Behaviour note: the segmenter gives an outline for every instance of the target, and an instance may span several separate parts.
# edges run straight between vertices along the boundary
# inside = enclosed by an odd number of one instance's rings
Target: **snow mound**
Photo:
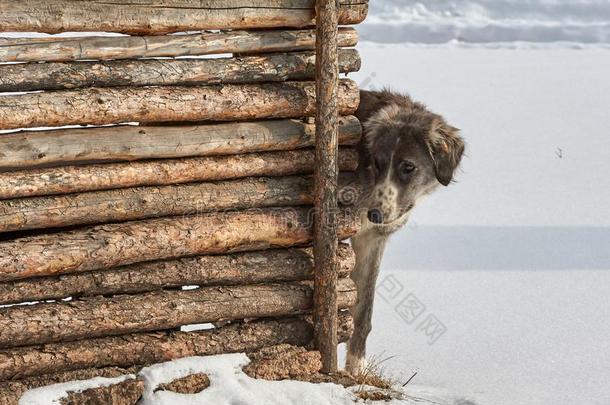
[[[245,404],[252,405],[290,405],[294,404],[327,405],[333,404],[342,405],[352,405],[355,401],[355,396],[341,386],[333,384],[316,384],[294,381],[270,381],[253,379],[245,374],[241,369],[251,361],[244,353],[201,357],[192,357],[159,364],[143,369],[140,374],[145,380],[145,390],[140,405],[185,405],[200,404],[233,405]],[[153,392],[157,386],[196,373],[206,373],[210,380],[210,387],[197,394],[188,395],[165,391]]]
[[[244,353],[198,357],[189,357],[158,364],[142,369],[138,375],[144,382],[144,393],[137,405],[197,405],[201,404],[228,405],[303,405],[351,405],[365,402],[356,396],[358,390],[375,389],[371,387],[352,387],[347,389],[340,385],[329,383],[317,384],[290,380],[272,381],[251,378],[241,369],[250,363],[250,359]],[[20,400],[19,405],[57,405],[70,392],[81,392],[88,389],[116,384],[126,380],[136,378],[133,374],[116,378],[95,378],[90,380],[51,385],[26,392]],[[366,401],[367,404],[402,405],[453,405],[461,403],[453,399],[447,400],[445,394],[440,394],[438,390],[414,387],[409,389],[409,395],[389,401]],[[210,381],[210,386],[197,394],[183,394],[162,390],[155,391],[159,386],[195,374],[206,374]]]
[[[19,401],[19,405],[59,405],[62,398],[66,397],[69,392],[82,392],[89,389],[100,387],[105,387],[118,384],[124,381],[136,378],[136,375],[127,375],[119,377],[111,378],[97,377],[92,379],[51,385],[26,391]]]

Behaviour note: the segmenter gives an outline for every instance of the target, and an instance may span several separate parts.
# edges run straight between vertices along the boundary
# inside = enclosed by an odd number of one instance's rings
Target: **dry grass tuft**
[[[394,357],[383,358],[380,356],[372,356],[369,360],[365,369],[358,375],[353,377],[359,386],[355,393],[355,395],[364,400],[377,401],[389,401],[395,398],[400,397],[400,393],[391,387],[398,385],[398,380],[390,376],[383,364]],[[374,386],[376,389],[369,388]]]

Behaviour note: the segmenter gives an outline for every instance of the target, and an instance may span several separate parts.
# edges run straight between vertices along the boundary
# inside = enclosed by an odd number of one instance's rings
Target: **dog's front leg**
[[[356,265],[351,277],[357,285],[358,299],[357,303],[351,310],[354,321],[354,332],[347,346],[346,370],[353,375],[357,375],[363,371],[365,366],[366,341],[372,327],[372,314],[376,282],[382,257],[388,236],[380,235],[373,230],[366,230],[352,238],[352,243],[356,256]]]

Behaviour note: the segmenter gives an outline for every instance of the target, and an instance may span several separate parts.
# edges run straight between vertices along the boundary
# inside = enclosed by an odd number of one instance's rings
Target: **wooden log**
[[[128,2],[120,0],[101,0],[87,1],[84,5],[68,0],[47,0],[43,3],[36,0],[0,0],[0,31],[26,31],[50,33],[57,33],[67,31],[104,31],[140,35],[202,30],[289,27],[303,27],[315,24],[314,0],[213,0],[193,2],[186,0],[165,0],[156,3],[144,0],[132,0]],[[363,21],[367,15],[368,0],[340,0],[339,17],[341,24],[357,24]]]
[[[0,354],[0,380],[13,380],[29,378],[34,376],[60,374],[80,369],[104,369],[109,366],[128,367],[134,365],[143,366],[190,356],[200,356],[239,352],[254,352],[264,347],[285,344],[300,346],[308,346],[313,338],[313,328],[309,321],[299,318],[278,318],[228,324],[222,328],[191,332],[169,332],[137,333],[112,337],[97,338],[72,342],[57,343],[2,350]],[[349,340],[353,329],[353,321],[346,311],[339,316],[339,337],[342,342]],[[0,399],[3,391],[10,391],[0,383]],[[44,385],[51,383],[48,378],[44,378]],[[135,372],[129,369],[125,374]]]
[[[214,254],[258,250],[274,247],[289,247],[309,243],[312,238],[309,208],[286,208],[260,209],[138,221],[84,228],[73,231],[27,237],[0,243],[0,282],[27,278],[88,271],[114,267],[140,262],[173,258],[202,254]],[[340,239],[350,238],[357,230],[357,218],[342,216]]]
[[[207,374],[203,373],[198,373],[177,379],[168,383],[160,384],[154,389],[155,392],[160,391],[167,391],[184,394],[197,394],[210,386],[210,380]]]
[[[80,391],[68,391],[66,396],[59,401],[61,405],[103,405],[107,404],[118,405],[136,405],[144,391],[144,383],[143,379],[129,378],[115,384],[101,386]]]
[[[315,276],[314,311],[315,344],[322,357],[322,373],[337,373],[337,278],[336,265],[337,243],[337,220],[335,216],[337,209],[338,162],[338,119],[340,108],[338,103],[339,81],[337,44],[338,30],[338,6],[335,0],[316,0],[316,10],[318,18],[316,30],[316,141],[315,145],[316,163],[314,174],[315,206],[314,241]]]
[[[61,90],[88,87],[149,86],[158,85],[187,85],[247,83],[313,79],[315,74],[315,54],[311,52],[297,52],[232,58],[190,59],[158,59],[55,63],[36,63],[0,65],[0,92],[19,92],[41,90]],[[342,73],[354,72],[360,69],[360,59],[357,49],[340,49],[339,54],[339,68]]]
[[[114,88],[71,90],[26,94],[0,97],[0,129],[90,124],[95,125],[115,124],[124,122],[215,121],[245,120],[310,116],[315,113],[315,82],[285,82],[275,83],[236,85],[214,85],[198,87],[173,87]],[[341,115],[349,115],[354,113],[359,103],[359,93],[357,85],[349,79],[343,79],[337,97]]]
[[[264,284],[248,286],[207,287],[191,290],[167,290],[135,295],[122,295],[109,298],[95,297],[72,301],[25,306],[14,306],[0,309],[0,348],[4,348],[121,335],[129,333],[170,329],[184,325],[250,318],[273,317],[306,314],[312,308],[312,285],[306,282],[278,284]],[[353,306],[356,301],[356,287],[351,279],[342,279],[338,286],[338,306],[343,309]]]
[[[50,277],[14,281],[0,284],[0,305],[77,297],[102,295],[131,294],[154,291],[166,288],[177,288],[194,285],[203,286],[240,285],[300,281],[313,279],[313,256],[311,248],[301,249],[280,249],[224,255],[198,256],[164,261],[140,263],[113,269]],[[338,254],[338,273],[341,278],[348,277],[355,265],[355,257],[350,245],[341,244]]]
[[[232,181],[197,183],[159,187],[141,187],[56,196],[6,200],[0,202],[0,233],[38,229],[63,228],[79,225],[102,224],[171,216],[189,215],[220,211],[241,210],[251,208],[258,208],[311,205],[313,189],[311,176],[284,176],[282,177],[253,177]],[[343,173],[342,180],[348,184],[354,181],[355,177],[354,173]]]
[[[62,62],[78,60],[104,60],[188,56],[232,53],[236,54],[249,53],[282,52],[314,50],[315,44],[315,32],[311,30],[288,30],[262,31],[236,31],[165,36],[73,37],[0,39],[0,62]],[[339,46],[344,47],[356,46],[358,40],[357,32],[352,28],[342,28],[339,37]]]
[[[262,121],[188,125],[150,125],[144,126],[124,125],[96,128],[76,128],[42,131],[24,131],[0,135],[0,171],[20,168],[100,162],[112,162],[151,159],[226,155],[283,150],[290,150],[313,146],[315,135],[315,126],[313,122],[291,119]],[[357,118],[350,116],[340,118],[339,141],[343,145],[356,145],[361,135],[361,126]]]
[[[74,193],[99,190],[116,189],[141,186],[149,186],[223,180],[259,176],[282,176],[312,173],[314,165],[314,154],[312,150],[305,149],[296,151],[268,152],[217,157],[190,158],[96,165],[59,167],[47,169],[37,169],[0,173],[0,200],[5,199]],[[340,156],[340,168],[345,171],[354,171],[358,164],[358,153],[352,148],[342,148]]]
[[[312,205],[312,182],[310,176],[288,176],[267,178],[249,178],[231,181],[198,183],[159,187],[142,187],[57,196],[0,201],[0,232],[4,232],[67,227],[75,225],[99,224],[160,217],[198,214],[216,211],[223,211],[270,207]]]
[[[135,373],[140,369],[133,367],[125,369],[115,367],[105,368],[84,369],[29,378],[17,381],[11,381],[0,383],[0,404],[5,405],[19,405],[19,400],[26,391],[54,384],[63,383],[79,380],[85,380],[97,377],[114,378]]]
[[[299,381],[305,379],[309,376],[318,374],[321,367],[321,357],[319,351],[308,350],[303,347],[284,344],[273,346],[265,347],[258,351],[253,353],[249,353],[248,356],[251,362],[242,368],[244,373],[253,378],[272,381],[291,380],[295,380]]]

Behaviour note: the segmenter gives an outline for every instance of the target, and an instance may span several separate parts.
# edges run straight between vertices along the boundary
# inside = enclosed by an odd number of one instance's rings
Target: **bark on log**
[[[186,0],[167,0],[152,2],[145,0],[103,0],[87,1],[84,5],[68,0],[47,0],[43,3],[36,0],[0,0],[0,31],[17,31],[55,33],[67,31],[104,31],[140,35],[202,30],[289,27],[303,27],[315,24],[314,0],[213,0],[194,2]],[[363,21],[367,15],[368,0],[339,0],[339,19],[342,24],[357,24]]]
[[[315,145],[316,163],[314,174],[315,190],[314,256],[315,262],[314,324],[316,349],[320,352],[322,360],[322,373],[337,373],[337,280],[336,264],[337,242],[337,220],[335,216],[337,209],[338,164],[338,116],[341,108],[338,103],[340,88],[339,83],[337,46],[338,26],[338,3],[333,0],[316,0],[316,10],[318,18],[316,32],[316,141]]]
[[[4,232],[67,227],[78,225],[100,224],[120,222],[151,218],[199,214],[211,212],[273,207],[311,205],[313,189],[311,176],[287,176],[283,177],[247,178],[233,181],[196,183],[182,185],[158,187],[142,187],[59,196],[21,199],[0,201],[0,233]],[[353,178],[353,173],[343,173],[347,180]]]
[[[125,367],[134,365],[143,366],[190,356],[200,356],[239,352],[254,352],[264,347],[285,344],[300,346],[308,346],[313,338],[313,329],[310,321],[299,318],[260,319],[245,323],[233,323],[221,328],[192,332],[168,332],[140,333],[70,342],[41,345],[10,349],[0,351],[0,380],[12,380],[28,378],[23,384],[30,388],[29,377],[53,374],[81,369],[103,369],[109,366],[120,366]],[[347,310],[339,315],[339,339],[343,342],[349,339],[353,330],[353,321]],[[0,399],[3,392],[11,392],[6,383],[0,386]],[[45,385],[55,382],[43,377]],[[135,370],[129,370],[123,374],[133,373]]]
[[[12,381],[0,383],[0,404],[5,405],[18,405],[19,400],[24,393],[29,390],[55,384],[68,382],[78,380],[85,380],[97,377],[113,378],[138,372],[140,368],[132,367],[125,369],[114,367],[100,368],[78,370],[29,378],[17,381]]]
[[[85,89],[23,94],[0,97],[0,129],[92,124],[96,125],[115,124],[124,122],[215,121],[245,120],[312,116],[315,112],[315,82],[286,82],[275,83],[236,85],[215,85],[196,87],[162,87]],[[349,115],[354,113],[359,103],[359,87],[351,80],[345,78],[340,85],[337,101],[341,115]]]
[[[167,391],[184,394],[197,394],[210,386],[210,380],[207,374],[203,373],[198,373],[174,380],[168,383],[158,385],[154,390],[155,392],[160,391]]]
[[[119,335],[131,333],[170,329],[185,325],[251,318],[288,316],[304,314],[312,310],[312,286],[309,282],[223,287],[205,287],[193,290],[173,291],[168,290],[136,295],[123,295],[110,298],[95,297],[72,301],[25,306],[15,306],[0,309],[0,348],[5,348]],[[352,280],[348,278],[341,280],[338,286],[338,307],[344,309],[353,306],[356,301],[356,287]]]
[[[47,169],[37,169],[0,173],[0,200],[5,199],[74,193],[99,190],[118,189],[141,186],[151,186],[234,179],[238,178],[264,176],[283,176],[313,173],[314,164],[314,151],[309,149],[294,151],[268,152],[217,157],[190,158],[96,165],[58,167]],[[342,148],[339,161],[340,169],[346,171],[354,171],[358,164],[358,154],[354,148]]]
[[[0,242],[0,282],[27,278],[88,271],[114,267],[140,262],[173,258],[202,254],[214,254],[267,249],[273,247],[288,247],[310,243],[312,236],[310,219],[311,209],[290,207],[271,209],[255,209],[243,211],[207,214],[193,216],[147,220],[91,227],[71,231],[35,236]],[[346,239],[358,231],[357,219],[350,215],[341,216],[339,238]]]
[[[100,60],[187,56],[231,53],[235,54],[250,53],[283,52],[313,50],[315,46],[315,30],[286,30],[262,31],[237,31],[166,36],[102,37],[71,37],[0,39],[0,62],[62,62],[78,60]],[[352,28],[341,28],[339,35],[339,47],[355,46],[358,41],[357,32]]]
[[[303,347],[284,344],[273,346],[265,347],[258,351],[253,353],[248,353],[251,362],[243,368],[244,373],[253,378],[274,381],[287,380],[304,380],[309,376],[318,374],[321,368],[321,354],[317,351],[309,351]]]
[[[206,286],[226,286],[311,280],[313,276],[313,255],[310,247],[301,249],[280,249],[224,255],[200,256],[164,261],[140,263],[113,269],[66,275],[0,283],[0,305],[57,299],[101,295],[132,294],[191,285]],[[338,254],[338,275],[342,278],[348,277],[355,265],[355,256],[350,246],[341,243]]]
[[[300,52],[232,58],[192,59],[155,59],[97,62],[40,63],[0,65],[0,92],[17,92],[41,90],[61,90],[88,87],[149,86],[158,85],[187,85],[247,83],[313,79],[315,74],[315,54],[311,52]],[[360,59],[357,49],[341,49],[339,53],[339,69],[343,74],[360,70]]]
[[[60,405],[136,405],[144,391],[144,381],[140,379],[126,379],[125,381],[107,386],[102,386],[85,390],[80,392],[72,392],[68,391],[68,395],[60,400]]]
[[[124,125],[96,128],[77,128],[42,131],[24,131],[0,135],[0,170],[80,163],[129,161],[134,160],[225,155],[297,149],[312,146],[315,138],[315,123],[302,120],[280,120],[192,125],[150,125],[142,126]],[[339,129],[339,140],[342,145],[355,145],[359,140],[362,132],[360,122],[353,116],[341,117]]]

